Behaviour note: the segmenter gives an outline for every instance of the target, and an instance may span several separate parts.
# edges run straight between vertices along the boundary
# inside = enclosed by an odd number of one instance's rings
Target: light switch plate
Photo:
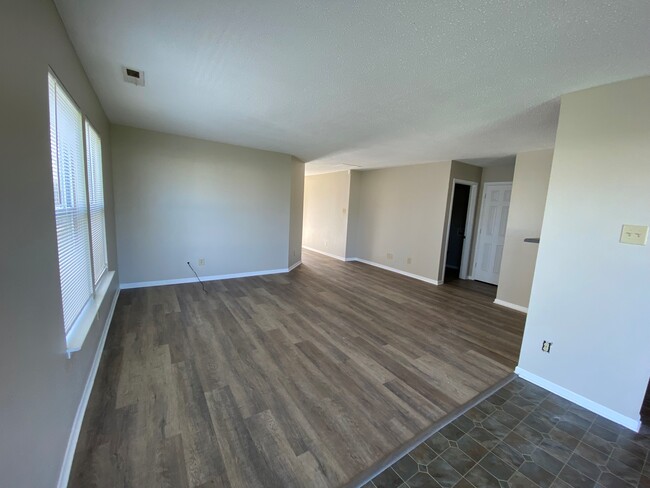
[[[637,245],[646,245],[648,234],[648,226],[630,225],[624,224],[622,228],[620,240],[621,243]]]

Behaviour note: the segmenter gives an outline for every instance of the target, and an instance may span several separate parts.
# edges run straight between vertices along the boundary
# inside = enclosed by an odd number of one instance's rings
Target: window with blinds
[[[69,331],[93,295],[95,286],[107,268],[104,222],[104,210],[101,163],[101,141],[92,127],[86,122],[86,150],[84,154],[84,123],[82,114],[51,72],[48,77],[49,92],[51,156],[60,280],[65,333]]]
[[[86,134],[86,157],[87,163],[90,231],[94,282],[95,286],[97,284],[107,269],[107,258],[105,232],[105,224],[104,203],[102,169],[101,146],[101,141],[97,133],[87,120],[85,124]]]

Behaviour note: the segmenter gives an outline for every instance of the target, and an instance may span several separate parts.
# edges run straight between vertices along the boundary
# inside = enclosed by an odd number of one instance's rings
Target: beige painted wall
[[[521,153],[517,155],[502,261],[497,294],[497,299],[526,308],[528,307],[538,248],[537,244],[524,242],[524,238],[540,236],[553,155],[553,149]]]
[[[350,170],[350,194],[349,199],[348,224],[346,254],[345,258],[353,258],[359,255],[358,235],[359,236],[358,228],[360,224],[360,196],[361,190],[360,186],[363,172],[358,170]]]
[[[481,183],[492,182],[509,182],[513,181],[516,163],[512,163],[508,164],[483,168]]]
[[[482,176],[484,169],[481,167],[465,163],[458,161],[452,161],[451,169],[450,174],[450,189],[454,178],[464,180],[475,182],[481,182]]]
[[[4,2],[0,19],[0,59],[4,68],[0,81],[0,146],[2,150],[2,162],[0,226],[3,230],[0,258],[0,302],[2,338],[0,346],[0,485],[7,487],[51,488],[56,485],[75,416],[118,281],[115,277],[94,324],[85,340],[82,350],[67,359],[59,279],[50,152],[48,90],[48,66],[52,69],[102,138],[108,257],[109,269],[116,270],[116,257],[109,124],[69,40],[53,3],[48,0]]]
[[[481,210],[483,191],[485,183],[494,182],[512,182],[516,164],[512,163],[488,167],[483,168],[477,199],[477,207],[475,216],[472,243],[472,249],[470,259],[470,268],[474,266],[476,247],[477,242]],[[471,268],[470,270],[469,276],[473,274]]]
[[[441,276],[440,259],[446,222],[446,206],[448,198],[451,161],[393,168],[372,170],[360,172],[359,191],[359,208],[355,239],[357,257],[438,281]],[[389,252],[394,257],[388,258]]]
[[[350,191],[350,170],[305,177],[305,190],[303,228],[303,246],[337,256],[342,258],[346,256],[348,225],[348,218]]]
[[[190,260],[199,275],[208,276],[286,269],[288,264],[291,210],[292,158],[288,155],[120,126],[112,126],[113,153],[119,264],[123,284],[192,278],[193,274],[186,263]],[[205,258],[205,266],[198,267],[199,258]]]
[[[290,216],[290,237],[289,242],[288,265],[290,267],[301,261],[302,255],[303,210],[304,198],[305,163],[298,158],[292,157]]]
[[[524,369],[629,418],[637,420],[650,374],[650,342],[648,278],[650,274],[650,245],[640,246],[618,243],[622,224],[650,225],[650,136],[650,76],[573,93],[562,97],[560,115],[541,238],[519,366]],[[550,340],[553,345],[550,355],[541,351],[542,340]]]

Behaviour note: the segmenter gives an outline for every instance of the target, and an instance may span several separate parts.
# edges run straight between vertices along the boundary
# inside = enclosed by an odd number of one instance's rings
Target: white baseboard
[[[305,246],[302,246],[303,248],[304,249],[324,255],[341,261],[348,261],[351,259],[347,259],[344,257],[333,254],[317,249]]]
[[[406,276],[435,285],[439,285],[443,282],[429,278],[419,275],[394,268],[378,263],[359,258],[350,258],[349,261],[356,261],[373,266],[389,271]]]
[[[641,425],[640,419],[635,419],[628,417],[578,394],[517,366],[515,369],[515,373],[524,379],[580,406],[588,410],[636,432],[639,432]]]
[[[292,271],[294,269],[302,264],[302,261],[299,261],[295,263],[288,268],[288,272]]]
[[[74,456],[84,417],[99,365],[107,336],[119,295],[120,289],[118,288],[114,295],[95,354],[82,396],[76,412],[64,457],[57,485],[58,488],[66,488],[68,484],[71,469]]]
[[[288,268],[276,269],[230,274],[207,276],[200,276],[201,281],[205,282],[237,278],[259,276],[274,274],[286,273],[290,271],[289,267]],[[170,285],[192,283],[196,283],[197,281],[196,277],[189,277],[191,278],[186,278],[163,280],[141,282],[123,283],[119,284],[121,289],[128,289]]]
[[[316,249],[305,246],[302,247],[305,249],[311,251],[345,262],[352,262],[354,261],[363,263],[406,276],[435,285],[441,285],[441,281],[436,280],[412,273],[371,261],[360,258],[354,257],[347,258],[329,253]]]
[[[494,302],[495,304],[509,308],[520,312],[527,313],[528,313],[528,308],[499,299],[495,299]]]

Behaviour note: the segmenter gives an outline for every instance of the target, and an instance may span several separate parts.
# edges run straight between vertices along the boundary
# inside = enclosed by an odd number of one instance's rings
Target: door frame
[[[477,228],[477,233],[476,242],[474,248],[474,252],[472,268],[472,275],[470,279],[474,280],[474,270],[478,263],[479,252],[478,251],[480,244],[481,234],[481,230],[483,222],[485,217],[484,206],[486,200],[487,192],[487,187],[494,185],[510,185],[512,190],[513,181],[504,181],[498,182],[496,181],[492,182],[484,182],[482,191],[481,200],[479,220]]]
[[[453,178],[448,208],[448,212],[443,254],[442,259],[442,283],[444,283],[444,276],[446,268],[447,253],[454,197],[456,184],[462,184],[470,187],[470,192],[468,202],[468,209],[466,218],[465,233],[465,238],[463,242],[461,261],[459,272],[459,279],[468,279],[469,267],[469,256],[471,249],[472,236],[473,232],[479,182],[472,181]]]

